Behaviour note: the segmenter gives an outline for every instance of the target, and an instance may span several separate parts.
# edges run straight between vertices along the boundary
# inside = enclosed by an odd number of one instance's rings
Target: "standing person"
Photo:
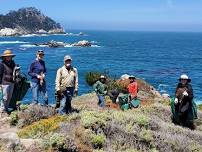
[[[76,97],[78,94],[78,73],[76,68],[72,66],[72,60],[71,56],[67,55],[64,58],[64,66],[63,66],[57,70],[57,73],[55,83],[56,84],[55,89],[57,93],[57,96],[59,96],[61,100],[60,102],[59,111],[60,114],[67,114],[72,112],[72,108],[71,103],[72,98],[75,94]]]
[[[100,107],[104,107],[105,105],[105,96],[107,93],[107,85],[105,84],[106,82],[106,77],[103,75],[101,75],[99,80],[93,85],[93,89],[94,89],[98,97],[99,101],[98,100],[98,104]]]
[[[11,50],[5,50],[3,54],[1,55],[2,61],[0,64],[0,84],[2,85],[3,97],[3,101],[4,111],[8,113],[9,113],[9,104],[13,93],[14,87],[14,81],[13,76],[15,65],[15,61],[14,63],[13,57],[15,57],[15,53],[14,55]]]
[[[42,50],[38,50],[36,54],[36,58],[31,64],[28,71],[28,75],[32,76],[31,77],[31,84],[32,98],[33,96],[32,102],[33,104],[48,105],[48,96],[46,87],[46,83],[45,79],[46,69],[44,59],[43,61],[44,55],[44,51]],[[39,96],[39,92],[42,95],[43,99],[43,101],[40,101],[38,100]]]
[[[127,88],[131,99],[130,100],[136,99],[137,98],[138,88],[138,84],[137,84],[135,76],[131,76],[129,77],[130,83]]]
[[[186,75],[184,74],[180,76],[178,85],[177,86],[175,94],[175,101],[174,99],[175,105],[175,113],[177,117],[174,118],[177,118],[174,122],[185,127],[189,127],[190,129],[194,129],[195,127],[193,121],[195,116],[194,115],[193,110],[192,108],[194,103],[193,102],[193,90],[191,84],[190,85],[191,79]]]
[[[140,103],[140,100],[137,99],[138,88],[138,84],[137,84],[135,76],[130,76],[129,79],[130,79],[130,83],[127,88],[129,93],[128,98],[128,102],[131,107],[132,109],[132,107],[136,108],[139,107]]]

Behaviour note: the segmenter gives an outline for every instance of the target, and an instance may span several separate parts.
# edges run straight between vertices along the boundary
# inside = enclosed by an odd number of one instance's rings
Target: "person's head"
[[[64,64],[66,68],[70,68],[71,66],[72,60],[71,56],[67,55],[64,57]]]
[[[190,80],[189,77],[185,74],[184,74],[180,76],[179,80],[182,85],[186,85],[187,83],[191,82],[191,78]]]
[[[5,50],[1,56],[2,60],[7,61],[7,62],[11,61],[14,56],[15,58],[15,54],[13,54],[11,50]]]
[[[38,50],[36,54],[38,60],[42,60],[44,56],[45,55],[43,50]]]
[[[100,78],[100,82],[105,83],[106,81],[106,77],[103,75],[101,75]]]
[[[136,79],[136,77],[132,75],[130,76],[129,77],[130,83],[133,83]]]

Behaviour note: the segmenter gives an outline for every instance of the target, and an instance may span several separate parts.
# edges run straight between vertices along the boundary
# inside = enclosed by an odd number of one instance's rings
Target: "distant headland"
[[[29,7],[25,8],[22,8],[16,11],[10,11],[8,14],[4,15],[0,15],[0,36],[14,36],[30,34],[61,34],[65,33],[64,30],[61,25],[49,17],[44,15],[42,12],[34,7]]]

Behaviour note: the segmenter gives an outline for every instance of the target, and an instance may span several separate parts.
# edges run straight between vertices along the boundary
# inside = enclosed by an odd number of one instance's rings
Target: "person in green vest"
[[[93,88],[97,95],[99,100],[98,103],[98,104],[100,107],[104,107],[105,105],[105,96],[107,93],[107,92],[106,77],[103,75],[101,75],[99,79],[93,86]]]

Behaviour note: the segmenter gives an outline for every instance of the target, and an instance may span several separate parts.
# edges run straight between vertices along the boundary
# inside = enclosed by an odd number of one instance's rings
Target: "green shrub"
[[[96,135],[97,134],[91,134],[91,143],[92,143],[94,148],[99,148],[99,149],[103,147],[105,143],[106,139],[105,135],[104,134],[100,134]]]
[[[11,126],[12,125],[16,125],[17,124],[19,119],[18,115],[18,111],[13,111],[10,115],[11,120],[10,121]]]
[[[105,125],[107,120],[109,119],[109,118],[108,114],[104,112],[100,113],[96,111],[85,111],[81,113],[81,121],[82,125],[86,128],[89,128],[96,124],[99,125]]]
[[[148,142],[152,141],[153,139],[153,138],[152,134],[150,130],[143,129],[140,133],[139,135],[141,140]]]
[[[52,134],[48,136],[47,135],[44,141],[44,145],[45,149],[53,149],[59,151],[69,151],[74,152],[78,151],[77,148],[76,144],[75,144],[74,140],[70,139],[70,138],[59,133],[54,133]]]
[[[99,72],[89,72],[85,75],[85,79],[88,85],[91,86],[98,80],[99,80],[99,79],[101,75],[101,73]]]

